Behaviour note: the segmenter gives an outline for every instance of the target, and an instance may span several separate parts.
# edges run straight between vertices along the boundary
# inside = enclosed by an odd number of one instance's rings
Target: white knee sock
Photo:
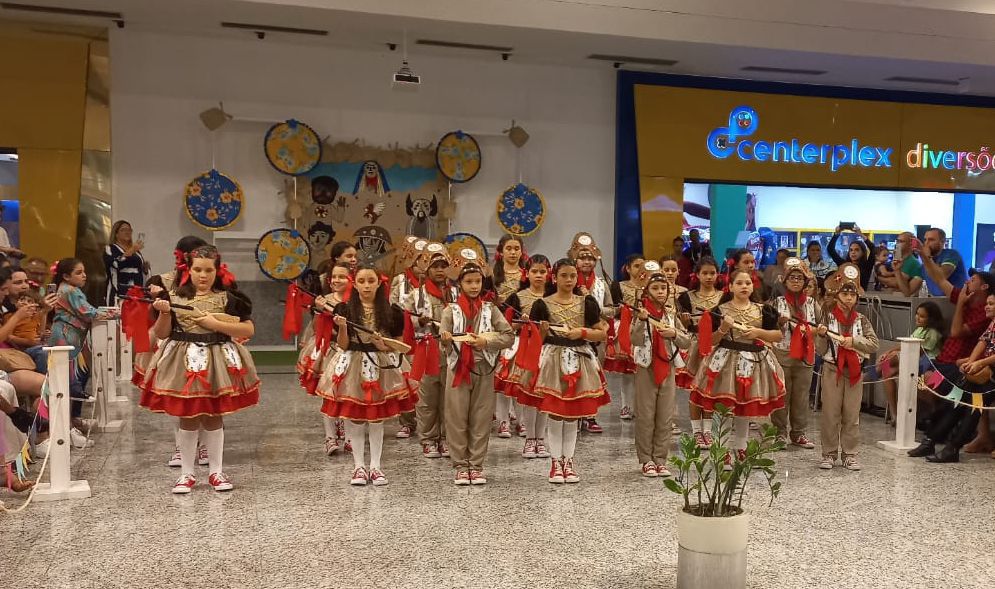
[[[621,403],[622,407],[629,407],[631,411],[630,396],[628,387],[628,383],[630,379],[630,375],[620,375],[619,377]]]
[[[498,422],[509,421],[509,417],[511,406],[511,398],[495,391],[496,399],[495,409]]]
[[[548,415],[545,413],[537,412],[535,420],[534,428],[529,430],[529,432],[533,438],[545,438],[548,420]]]
[[[734,418],[733,447],[738,450],[746,448],[747,444],[749,429],[749,425],[750,419],[746,417],[737,417]]]
[[[174,434],[175,448],[178,450],[180,447],[180,428],[177,426],[174,430]]]
[[[696,434],[702,432],[701,420],[691,419],[692,434]]]
[[[547,423],[547,429],[549,437],[549,442],[548,447],[553,459],[559,459],[563,457],[563,447],[564,429],[569,428],[576,429],[574,421],[566,423],[560,420],[549,420]]]
[[[522,413],[522,408],[519,404],[517,400],[511,398],[511,410],[510,408],[511,415],[520,420]]]
[[[384,422],[370,423],[368,426],[369,430],[370,452],[371,455],[370,464],[371,469],[380,469],[381,465],[381,460],[384,436]]]
[[[365,439],[366,423],[359,424],[346,420],[344,424],[346,437],[352,444],[352,452],[354,460],[354,464],[356,468],[365,467]]]
[[[569,421],[564,423],[563,434],[562,436],[563,440],[562,444],[563,448],[563,457],[566,459],[570,459],[574,457],[578,434],[578,430],[575,426],[574,428],[575,422]]]
[[[335,419],[323,415],[323,422],[325,434],[325,438],[335,438],[336,434]]]
[[[536,409],[528,406],[522,406],[520,413],[520,422],[527,430],[529,437],[537,437],[534,432],[535,427],[536,413],[537,413]]]
[[[206,447],[208,452],[209,470],[211,474],[219,473],[223,472],[224,429],[222,427],[215,430],[205,430],[200,433],[200,439]]]
[[[193,431],[178,429],[176,433],[177,446],[181,454],[181,474],[188,474],[192,475],[195,471],[194,466],[196,462],[197,452],[198,431],[194,430]]]

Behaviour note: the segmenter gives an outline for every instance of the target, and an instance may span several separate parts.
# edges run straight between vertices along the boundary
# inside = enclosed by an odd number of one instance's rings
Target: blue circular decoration
[[[447,235],[442,241],[447,247],[451,258],[457,257],[462,249],[467,248],[472,249],[477,252],[480,262],[486,265],[488,258],[488,252],[485,243],[478,237],[472,233],[460,232]]]
[[[540,192],[520,182],[508,188],[498,199],[497,208],[497,216],[500,224],[510,234],[521,237],[529,236],[538,230],[543,224],[545,213],[545,204]]]
[[[297,279],[309,268],[311,255],[309,246],[303,235],[294,229],[284,228],[279,228],[265,232],[256,245],[256,259],[261,272],[270,279],[281,281],[291,281]]]
[[[242,213],[244,196],[242,190],[237,181],[214,168],[196,177],[187,184],[184,194],[185,210],[188,216],[195,224],[212,231],[222,230],[234,224]]]

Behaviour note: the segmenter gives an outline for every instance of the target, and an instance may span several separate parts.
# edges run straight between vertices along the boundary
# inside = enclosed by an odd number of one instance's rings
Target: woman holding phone
[[[144,246],[144,234],[139,234],[138,239],[133,241],[133,228],[127,221],[119,220],[113,224],[111,232],[111,242],[105,249],[103,257],[108,279],[106,295],[106,306],[116,306],[118,296],[124,296],[132,285],[143,286],[148,272],[148,265],[141,253]]]
[[[857,266],[860,271],[860,285],[862,290],[866,291],[870,277],[873,273],[875,262],[873,255],[875,245],[861,230],[854,222],[842,222],[836,228],[833,235],[828,244],[827,248],[830,256],[839,267],[848,262]],[[837,252],[836,246],[843,230],[851,231],[857,235],[858,239],[852,240],[849,244],[846,259]]]

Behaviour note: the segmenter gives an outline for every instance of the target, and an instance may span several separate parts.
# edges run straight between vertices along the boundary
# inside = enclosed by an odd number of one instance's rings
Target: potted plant
[[[742,461],[728,446],[733,427],[733,413],[726,407],[718,403],[713,413],[712,423],[713,443],[709,448],[699,448],[693,438],[685,433],[679,440],[680,454],[670,458],[676,477],[664,481],[667,488],[683,497],[684,505],[678,516],[679,559],[678,566],[678,589],[711,588],[733,589],[746,587],[746,553],[748,534],[748,515],[741,506],[749,481],[754,474],[762,473],[770,489],[770,506],[781,490],[781,482],[776,481],[775,463],[771,456],[786,445],[777,439],[777,430],[773,425],[763,424],[760,439],[749,439]],[[726,455],[733,455],[730,469],[725,468]]]

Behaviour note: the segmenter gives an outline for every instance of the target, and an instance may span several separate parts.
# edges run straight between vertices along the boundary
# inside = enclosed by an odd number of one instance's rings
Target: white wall
[[[853,221],[864,230],[906,230],[915,232],[915,224],[927,224],[944,229],[949,235],[952,231],[953,194],[945,193],[783,187],[761,186],[749,186],[748,191],[757,193],[757,225],[775,228],[822,228],[831,230],[841,221]]]
[[[454,229],[475,233],[491,244],[502,234],[494,216],[497,195],[518,179],[515,149],[505,137],[487,137],[508,127],[512,117],[532,135],[521,155],[523,180],[542,191],[550,211],[545,226],[525,243],[531,251],[555,257],[563,255],[573,234],[583,228],[593,233],[610,261],[612,257],[614,190],[614,72],[610,70],[522,65],[510,62],[416,57],[410,64],[424,79],[418,92],[393,92],[388,81],[400,62],[400,55],[258,41],[177,36],[115,29],[110,31],[114,218],[126,218],[147,235],[147,255],[157,272],[170,267],[172,246],[180,235],[200,232],[182,212],[182,189],[193,176],[212,167],[211,136],[201,125],[197,113],[223,100],[227,111],[239,117],[276,121],[296,117],[333,141],[359,138],[369,144],[425,145],[458,128],[478,135],[483,154],[483,170],[472,182],[455,188],[459,203]],[[285,202],[277,194],[283,179],[266,162],[261,143],[268,124],[234,121],[219,132],[215,154],[217,168],[238,178],[247,196],[247,210],[232,230],[258,235],[281,224]],[[255,242],[238,243],[236,273],[244,279],[259,278],[250,254]],[[234,244],[222,242],[222,249],[231,252]]]

